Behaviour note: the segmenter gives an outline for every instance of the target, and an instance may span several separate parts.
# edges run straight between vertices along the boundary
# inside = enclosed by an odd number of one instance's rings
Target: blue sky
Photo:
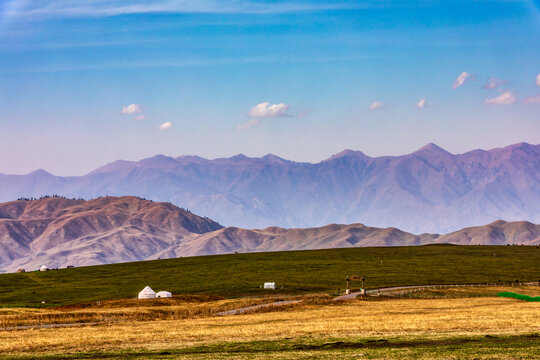
[[[58,175],[79,175],[116,159],[136,160],[158,154],[175,156],[193,154],[210,158],[231,156],[240,152],[252,157],[273,153],[291,160],[317,162],[348,147],[372,156],[404,154],[433,141],[455,154],[477,148],[494,148],[518,142],[540,143],[540,58],[540,3],[516,0],[442,1],[206,1],[202,0],[136,1],[67,0],[46,2],[6,0],[0,3],[0,173],[27,173],[41,167]]]

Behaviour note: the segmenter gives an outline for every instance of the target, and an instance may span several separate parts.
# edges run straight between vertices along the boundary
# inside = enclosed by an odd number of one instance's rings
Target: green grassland
[[[211,294],[225,297],[256,296],[272,293],[297,294],[320,292],[334,292],[345,287],[344,277],[356,274],[366,276],[366,288],[402,285],[475,283],[486,282],[538,281],[540,276],[540,249],[532,246],[472,246],[431,245],[415,247],[356,248],[206,256],[84,267],[54,271],[0,274],[0,306],[47,306],[125,298],[134,298],[143,287],[149,285],[156,291],[167,290],[175,294]],[[266,281],[275,281],[279,289],[274,292],[259,288]]]

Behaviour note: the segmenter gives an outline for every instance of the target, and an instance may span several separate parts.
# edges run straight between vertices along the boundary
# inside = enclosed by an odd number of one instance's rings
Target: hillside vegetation
[[[13,273],[0,275],[0,306],[45,306],[135,297],[140,290],[149,284],[154,290],[167,290],[175,294],[211,294],[226,297],[268,294],[260,286],[266,281],[276,281],[279,289],[270,293],[300,294],[314,292],[334,292],[345,287],[344,277],[355,274],[365,275],[367,288],[401,285],[487,282],[538,281],[540,272],[540,248],[529,246],[475,246],[429,245],[414,247],[357,248],[265,253],[237,254],[170,259],[85,267],[44,272]]]

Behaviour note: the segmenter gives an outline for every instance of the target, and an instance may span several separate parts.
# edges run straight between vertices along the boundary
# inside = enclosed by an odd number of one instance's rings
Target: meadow
[[[131,319],[84,326],[49,329],[27,329],[11,331],[0,331],[0,359],[117,358],[132,359],[300,359],[367,358],[371,359],[390,358],[413,359],[456,358],[527,359],[540,357],[540,322],[540,308],[538,304],[508,298],[476,296],[478,289],[460,289],[461,297],[429,299],[374,299],[370,301],[326,302],[310,302],[277,309],[232,316],[199,315],[183,318],[140,321]],[[88,311],[93,309],[66,308],[62,309],[3,309],[14,313],[37,312],[46,313]],[[216,309],[223,307],[227,301],[233,307],[236,300],[207,300],[203,306]],[[518,291],[535,296],[540,294],[539,287],[520,287]],[[122,310],[136,313],[144,310],[145,306],[133,308],[129,305]],[[100,311],[114,311],[114,301]],[[159,302],[151,301],[146,308],[160,306]],[[184,307],[182,300],[171,307]],[[492,288],[487,291],[497,292],[505,288]],[[454,289],[447,292],[458,292]]]
[[[518,285],[522,282],[539,281],[540,248],[524,246],[466,246],[432,245],[419,247],[362,248],[207,256],[65,269],[55,271],[6,274],[0,276],[0,359],[317,359],[380,359],[389,358],[412,359],[484,358],[497,359],[527,359],[540,357],[540,304],[496,296],[500,292],[513,292],[533,296],[540,296],[540,287]],[[338,289],[345,289],[345,277],[354,274],[365,275],[367,288],[404,285],[513,282],[512,286],[472,287],[447,287],[408,292],[401,290],[389,295],[368,297],[363,301],[332,301]],[[279,300],[303,300],[299,303],[255,310],[242,315],[218,316],[219,312]],[[146,284],[157,290],[170,290],[175,296],[169,299],[135,300],[137,294]],[[264,281],[274,281],[279,285],[276,291],[260,289]]]
[[[260,288],[265,281],[275,281],[279,288],[271,294],[300,295],[316,293],[334,293],[345,288],[345,277],[355,274],[366,276],[365,288],[405,285],[483,283],[526,281],[538,281],[540,276],[540,248],[532,246],[472,246],[430,245],[428,246],[405,247],[356,248],[224,255],[192,257],[84,267],[44,272],[13,273],[0,275],[0,307],[11,307],[24,306],[43,307],[109,300],[134,298],[144,286],[151,286],[155,291],[166,290],[176,295],[185,294],[211,295],[227,298],[235,298],[268,295],[268,291]],[[358,288],[360,283],[352,283]]]

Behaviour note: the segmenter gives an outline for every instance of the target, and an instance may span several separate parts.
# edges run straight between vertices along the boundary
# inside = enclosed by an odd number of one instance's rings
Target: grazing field
[[[538,281],[540,276],[540,249],[532,246],[472,246],[430,245],[415,247],[356,248],[266,253],[236,254],[170,259],[66,269],[55,271],[0,274],[0,307],[25,306],[43,307],[113,299],[132,298],[145,286],[149,285],[155,290],[167,290],[175,294],[210,294],[228,298],[267,294],[260,286],[266,281],[276,281],[279,289],[273,293],[286,294],[301,294],[321,292],[334,292],[345,287],[344,277],[352,274],[365,275],[367,288],[402,285],[439,284],[485,282]]]
[[[285,359],[380,358],[426,359],[441,358],[460,358],[529,359],[540,357],[540,322],[540,308],[538,304],[508,298],[492,297],[468,297],[448,299],[383,299],[372,301],[309,303],[273,311],[221,317],[206,315],[180,319],[165,319],[157,321],[125,321],[85,326],[48,329],[29,329],[10,331],[0,331],[0,358],[40,359],[51,358],[92,358],[219,359],[261,359],[272,358]],[[41,312],[72,311],[76,309],[3,309],[15,312],[37,311]],[[538,288],[520,289],[534,296],[540,293]],[[218,302],[240,300],[210,300],[208,306],[215,307]]]

